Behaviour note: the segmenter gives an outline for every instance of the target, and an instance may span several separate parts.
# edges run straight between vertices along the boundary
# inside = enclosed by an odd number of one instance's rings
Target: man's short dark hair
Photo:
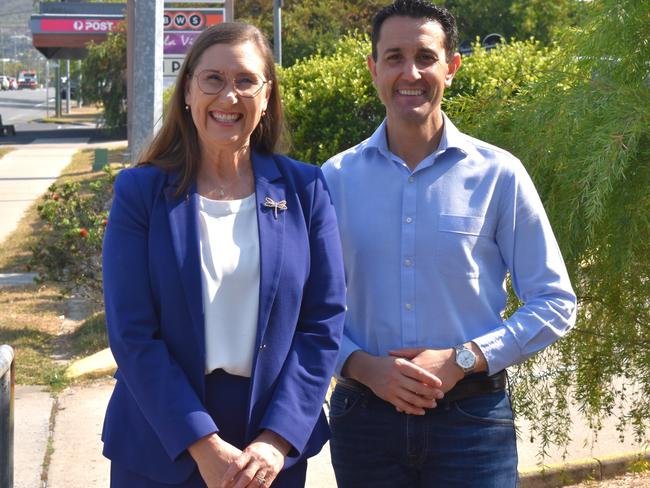
[[[426,19],[438,22],[441,26],[445,34],[445,48],[447,59],[449,61],[456,51],[458,42],[458,32],[455,18],[448,10],[443,7],[437,6],[426,0],[396,0],[391,4],[386,6],[379,10],[373,19],[371,40],[372,42],[372,56],[375,61],[377,60],[377,45],[379,40],[381,28],[386,19],[395,16],[409,17],[417,19]]]

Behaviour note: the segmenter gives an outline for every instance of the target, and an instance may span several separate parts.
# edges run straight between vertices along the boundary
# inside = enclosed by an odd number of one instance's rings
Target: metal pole
[[[61,82],[60,76],[61,68],[61,63],[58,59],[55,66],[55,117],[60,118],[61,116],[61,96],[60,98]]]
[[[225,12],[225,20],[226,22],[230,22],[234,21],[234,0],[225,0],[224,6]]]
[[[9,345],[2,345],[0,348],[0,488],[13,488],[14,474],[14,406],[15,372],[14,351]]]
[[[127,7],[128,11],[127,15],[134,13],[128,17],[129,26],[133,22],[133,29],[129,28],[128,44],[132,45],[132,64],[128,64],[129,56],[127,55],[128,76],[131,82],[132,91],[128,93],[131,125],[129,137],[129,148],[131,155],[131,160],[135,163],[140,153],[158,130],[162,120],[163,66],[163,26],[164,4],[163,0],[131,0]]]
[[[78,78],[77,99],[77,108],[79,108],[83,106],[82,95],[82,61],[78,59]]]
[[[70,113],[71,103],[70,104],[71,98],[71,91],[70,68],[70,59],[66,60],[66,113],[68,114]]]
[[[46,117],[49,118],[49,90],[50,84],[49,63],[49,59],[46,58],[45,70],[46,86],[45,102],[46,110]]]
[[[283,6],[283,0],[274,0],[274,55],[276,64],[282,67],[282,31],[281,14],[281,10]]]

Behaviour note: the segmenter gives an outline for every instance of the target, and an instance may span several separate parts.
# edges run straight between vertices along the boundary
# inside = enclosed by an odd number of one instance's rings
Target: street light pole
[[[281,10],[283,6],[283,0],[274,0],[274,55],[276,64],[282,67],[282,33]]]

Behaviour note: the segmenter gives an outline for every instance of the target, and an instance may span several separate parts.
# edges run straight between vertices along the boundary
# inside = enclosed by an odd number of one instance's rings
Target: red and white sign
[[[225,14],[225,10],[220,8],[214,9],[182,10],[167,8],[164,11],[164,32],[201,31],[210,26],[224,22]]]
[[[119,21],[115,19],[87,18],[74,18],[54,19],[49,18],[45,19],[41,19],[41,31],[46,32],[77,33],[108,33],[115,29]]]

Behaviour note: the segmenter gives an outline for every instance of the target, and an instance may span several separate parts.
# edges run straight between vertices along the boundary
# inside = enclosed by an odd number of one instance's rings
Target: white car
[[[0,76],[0,89],[4,90],[8,90],[10,86],[9,79],[7,76],[1,75]]]

